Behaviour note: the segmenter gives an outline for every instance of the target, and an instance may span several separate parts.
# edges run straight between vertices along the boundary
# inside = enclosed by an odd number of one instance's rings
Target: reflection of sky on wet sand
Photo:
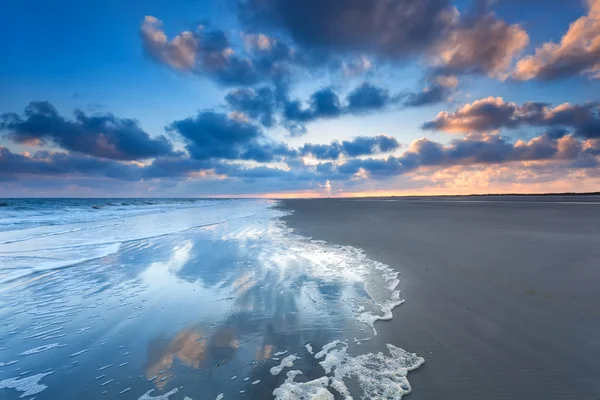
[[[20,361],[20,371],[32,370],[36,373],[49,369],[56,372],[41,381],[49,387],[38,395],[37,399],[74,398],[83,393],[90,399],[114,396],[130,387],[120,398],[136,399],[151,388],[158,390],[154,395],[182,387],[178,393],[194,399],[213,398],[221,392],[235,394],[244,389],[247,397],[270,398],[273,389],[283,382],[285,375],[273,377],[267,371],[277,363],[275,353],[287,350],[300,356],[294,367],[304,368],[307,378],[321,376],[323,371],[305,349],[307,342],[317,349],[332,339],[373,336],[370,327],[356,321],[357,312],[373,303],[364,288],[365,268],[355,256],[340,249],[293,235],[278,221],[273,219],[274,210],[265,210],[247,218],[161,237],[123,244],[119,252],[103,259],[67,269],[0,293],[0,302],[11,305],[0,312],[0,317],[8,318],[0,346],[11,350],[0,352],[3,362],[29,348],[55,341],[66,345]],[[46,340],[23,339],[28,329],[48,330],[55,326],[64,336]],[[17,375],[15,368],[4,368],[0,380]],[[83,349],[90,350],[75,358],[69,355]],[[6,331],[15,327],[18,333],[5,337]],[[11,399],[17,392],[0,391]],[[73,384],[65,385],[66,379],[74,380]]]

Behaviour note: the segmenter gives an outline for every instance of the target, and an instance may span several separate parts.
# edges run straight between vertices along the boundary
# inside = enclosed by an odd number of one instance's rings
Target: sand
[[[370,258],[387,264],[401,272],[400,288],[406,303],[395,309],[393,321],[376,323],[380,339],[417,353],[426,359],[426,364],[409,376],[413,390],[408,399],[600,399],[600,197],[574,197],[532,197],[397,199],[393,201],[325,199],[321,200],[284,200],[281,207],[295,211],[284,221],[299,233],[334,244],[349,245],[364,249]]]

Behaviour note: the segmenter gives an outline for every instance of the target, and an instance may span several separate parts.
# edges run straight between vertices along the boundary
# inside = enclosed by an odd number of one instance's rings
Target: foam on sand
[[[329,385],[329,377],[323,377],[307,382],[294,382],[295,376],[302,374],[302,372],[298,370],[293,370],[288,372],[286,381],[272,392],[276,400],[291,400],[295,399],[316,400],[333,400],[334,396],[327,388]]]
[[[391,356],[386,356],[380,352],[376,354],[372,353],[364,354],[354,357],[347,354],[347,343],[336,341],[334,346],[327,346],[325,360],[320,363],[328,375],[333,371],[330,385],[347,399],[351,399],[350,393],[344,382],[345,378],[355,378],[364,393],[365,398],[401,399],[403,395],[410,393],[411,387],[406,377],[408,372],[416,369],[424,363],[424,359],[413,353],[409,353],[390,344],[386,345]]]
[[[274,211],[275,216],[273,224],[269,226],[268,237],[274,244],[261,247],[260,262],[266,270],[279,270],[288,282],[293,282],[295,273],[309,275],[313,281],[329,282],[343,286],[345,290],[343,300],[348,306],[355,319],[372,327],[375,334],[377,333],[374,326],[376,321],[393,319],[392,310],[404,302],[400,297],[400,291],[396,289],[400,282],[398,278],[399,274],[387,265],[368,258],[365,252],[360,249],[349,246],[330,245],[326,242],[316,240],[294,233],[293,229],[287,227],[280,217],[287,215],[286,212]],[[313,301],[317,306],[326,301],[320,294],[318,288],[302,283],[303,295]],[[232,234],[232,238],[237,238],[243,234],[238,233],[238,237]]]
[[[312,347],[310,343],[309,343],[305,345],[305,347],[307,350],[311,355],[314,354]]]
[[[269,370],[272,375],[277,375],[282,372],[283,369],[287,367],[287,368],[291,368],[296,360],[300,358],[295,355],[290,355],[281,360],[280,365],[273,367]]]
[[[6,388],[15,390],[24,393],[18,398],[22,398],[35,395],[44,391],[47,387],[47,385],[41,384],[38,382],[45,377],[54,373],[54,370],[49,372],[43,373],[24,378],[11,378],[0,381],[0,389]]]

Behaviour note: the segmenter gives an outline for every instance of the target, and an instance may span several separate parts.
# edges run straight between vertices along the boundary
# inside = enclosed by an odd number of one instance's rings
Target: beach
[[[66,399],[185,400],[238,398],[259,399],[347,399],[351,398],[426,399],[593,399],[600,393],[598,355],[600,320],[597,261],[599,254],[598,198],[501,198],[441,198],[278,200],[142,199],[6,199],[0,217],[0,393],[1,399]]]
[[[598,289],[600,249],[600,208],[598,196],[519,197],[501,197],[284,200],[283,207],[295,211],[284,219],[287,225],[301,234],[334,244],[348,245],[363,249],[368,256],[401,272],[399,289],[406,302],[395,310],[393,320],[379,322],[378,330],[384,339],[425,357],[425,365],[409,375],[413,390],[408,399],[594,399],[600,395],[600,365],[596,356],[600,353],[600,293]]]

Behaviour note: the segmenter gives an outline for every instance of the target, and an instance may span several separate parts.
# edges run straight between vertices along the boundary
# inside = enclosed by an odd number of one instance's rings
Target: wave
[[[216,205],[226,204],[234,200],[179,199],[129,199],[125,201],[114,199],[101,200],[97,199],[13,199],[9,201],[0,201],[4,205],[0,214],[0,232],[22,230],[30,228],[109,220],[158,213],[162,213],[180,209],[209,207]]]
[[[267,207],[263,203],[247,201],[232,207],[224,203],[221,207],[176,209],[155,214],[140,215],[109,224],[97,222],[45,227],[18,231],[0,232],[0,284],[16,280],[35,273],[74,266],[85,262],[99,259],[118,252],[121,245],[128,243],[181,233],[193,229],[203,228],[254,215],[258,211]]]
[[[24,259],[19,257],[15,257],[20,264],[36,265],[33,267],[4,267],[0,270],[6,270],[10,269],[12,273],[8,273],[0,278],[0,284],[4,284],[9,283],[34,274],[70,267],[109,256],[118,252],[121,244],[113,244],[107,246],[90,248],[87,256],[79,258],[73,259],[56,260],[49,257],[29,257]],[[7,261],[6,258],[3,263]]]

